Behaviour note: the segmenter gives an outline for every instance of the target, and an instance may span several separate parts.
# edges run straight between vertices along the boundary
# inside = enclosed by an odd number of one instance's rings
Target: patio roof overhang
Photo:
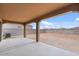
[[[42,19],[57,15],[58,14],[69,11],[74,9],[76,8],[72,8],[75,6],[72,6],[77,4],[62,3],[45,3],[47,4],[39,3],[34,3],[36,4],[32,3],[28,3],[24,4],[20,3],[14,4],[16,3],[9,4],[5,3],[7,4],[3,3],[1,3],[0,6],[0,17],[4,23],[14,23],[23,24],[27,24],[33,22],[40,21]]]

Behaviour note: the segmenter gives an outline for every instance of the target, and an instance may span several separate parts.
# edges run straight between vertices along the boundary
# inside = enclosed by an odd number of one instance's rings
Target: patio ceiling
[[[19,3],[15,4],[13,3],[9,4],[5,3],[7,4],[3,3],[5,4],[0,4],[0,17],[2,18],[3,22],[19,23],[23,23],[21,24],[27,23],[25,24],[35,21],[39,21],[39,20],[47,18],[58,14],[61,13],[69,11],[71,9],[75,9],[72,7],[70,8],[71,4],[72,5],[74,4],[64,3],[44,3],[46,4],[42,3],[27,3],[23,4],[25,3]]]

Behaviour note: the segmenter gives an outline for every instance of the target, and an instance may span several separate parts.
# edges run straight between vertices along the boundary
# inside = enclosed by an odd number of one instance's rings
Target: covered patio
[[[40,27],[39,23],[41,22],[41,20],[51,17],[55,17],[63,14],[67,12],[78,12],[79,10],[78,5],[79,7],[79,4],[75,4],[63,3],[56,3],[52,4],[54,3],[48,4],[49,3],[45,4],[42,3],[40,5],[39,3],[37,4],[30,3],[30,4],[28,3],[26,4],[0,4],[0,44],[1,48],[3,48],[5,49],[3,49],[0,50],[0,52],[3,52],[1,53],[0,54],[1,55],[77,55],[77,54],[67,51],[64,50],[59,48],[49,46],[49,45],[39,42],[39,34],[40,36],[39,31],[39,25]],[[3,40],[2,37],[2,25],[6,23],[19,24],[23,25],[24,30],[23,31],[24,35],[23,33],[24,38],[15,38],[13,41],[12,38],[9,38],[12,40]],[[36,42],[30,39],[27,39],[27,38],[26,31],[27,33],[26,28],[27,24],[28,24],[31,23],[36,23]],[[7,51],[10,49],[6,48],[5,48],[4,47],[4,46],[6,47],[6,45],[9,46],[9,44],[11,48],[10,50],[12,51]],[[22,52],[21,50],[23,50],[21,49],[26,50],[26,53],[24,53],[25,51]],[[22,48],[15,48],[17,47],[21,47]],[[25,47],[22,47],[23,45]],[[44,54],[43,52],[44,50]],[[6,42],[8,43],[5,43]],[[36,43],[37,42],[39,43]],[[12,46],[14,47],[11,47]],[[16,49],[13,49],[14,48]],[[20,53],[22,54],[19,54]]]

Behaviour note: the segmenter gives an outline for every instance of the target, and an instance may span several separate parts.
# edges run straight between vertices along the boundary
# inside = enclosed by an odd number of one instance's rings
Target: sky
[[[49,18],[45,19],[40,22],[40,29],[43,29],[48,28],[46,29],[57,28],[55,29],[60,28],[68,28],[79,27],[79,13],[77,12],[72,12],[68,13],[65,13],[65,14],[54,17]],[[36,24],[34,23],[32,25],[34,30],[36,28]]]

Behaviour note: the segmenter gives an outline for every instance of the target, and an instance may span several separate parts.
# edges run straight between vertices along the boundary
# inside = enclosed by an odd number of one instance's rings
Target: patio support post
[[[39,22],[36,22],[36,42],[40,41],[39,40]]]
[[[26,24],[23,24],[24,28],[24,39],[26,36]]]
[[[0,20],[1,21],[0,24],[0,43],[2,39],[2,20]]]

